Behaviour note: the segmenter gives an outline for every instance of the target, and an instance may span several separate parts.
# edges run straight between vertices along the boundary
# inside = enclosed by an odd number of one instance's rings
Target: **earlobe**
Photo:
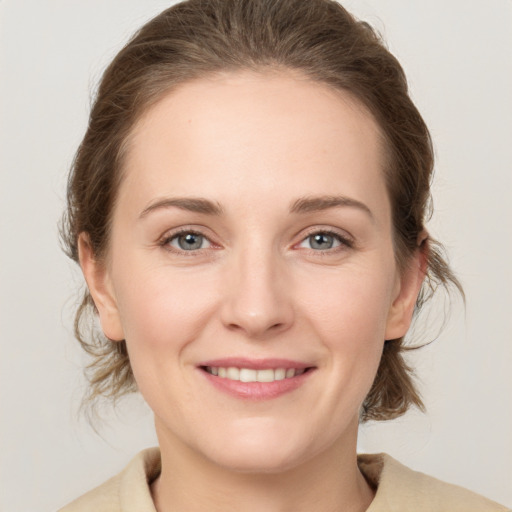
[[[385,340],[397,339],[403,337],[409,329],[411,323],[415,305],[418,296],[427,271],[428,255],[428,235],[423,231],[417,250],[414,255],[410,260],[407,267],[400,275],[396,294],[390,309],[387,322]]]
[[[120,341],[124,339],[124,335],[114,292],[110,280],[108,272],[104,264],[96,259],[87,233],[80,233],[78,241],[79,262],[89,290],[97,310],[104,335],[112,341]]]

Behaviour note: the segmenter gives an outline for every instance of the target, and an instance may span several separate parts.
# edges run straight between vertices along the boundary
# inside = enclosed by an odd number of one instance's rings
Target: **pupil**
[[[331,248],[333,244],[333,237],[329,235],[323,234],[317,234],[312,237],[311,247],[317,249],[322,249]]]
[[[202,242],[202,236],[191,233],[179,236],[179,244],[181,249],[188,250],[197,249],[201,248]]]

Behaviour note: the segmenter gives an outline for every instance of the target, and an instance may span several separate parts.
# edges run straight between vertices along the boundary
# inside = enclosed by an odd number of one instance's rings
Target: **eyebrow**
[[[173,207],[192,212],[218,216],[222,215],[223,211],[222,207],[219,204],[203,198],[163,198],[152,203],[141,212],[139,218],[144,218],[150,213],[156,210],[171,208]]]
[[[374,218],[370,209],[363,203],[357,200],[343,196],[307,196],[295,200],[291,205],[290,212],[302,214],[327,210],[328,209],[340,207],[350,207],[358,209],[364,212],[373,220]],[[188,211],[209,215],[219,216],[223,214],[223,210],[220,204],[203,198],[163,198],[152,203],[141,212],[139,218],[143,218],[155,210],[171,208],[173,207]]]
[[[338,207],[349,207],[359,209],[368,215],[374,221],[374,217],[369,207],[360,201],[344,196],[310,196],[300,198],[293,202],[290,208],[291,213],[305,213],[316,212]]]

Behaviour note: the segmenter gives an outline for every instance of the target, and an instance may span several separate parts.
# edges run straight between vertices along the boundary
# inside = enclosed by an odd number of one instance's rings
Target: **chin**
[[[229,470],[241,473],[254,473],[267,474],[284,472],[298,466],[303,462],[314,456],[317,450],[312,446],[305,446],[303,440],[302,441],[289,432],[268,431],[264,430],[246,432],[225,436],[221,442],[209,442],[202,452],[215,464]]]
[[[211,461],[227,470],[239,473],[256,474],[273,474],[282,473],[297,467],[305,459],[296,452],[292,453],[282,451],[278,454],[275,450],[272,454],[266,450],[257,451],[245,447],[241,449],[234,448],[230,453],[216,453],[211,455]]]

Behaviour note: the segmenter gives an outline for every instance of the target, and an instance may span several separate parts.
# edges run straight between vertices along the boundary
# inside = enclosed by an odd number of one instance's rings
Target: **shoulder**
[[[158,448],[151,448],[141,452],[135,457],[131,461],[123,471],[96,488],[88,492],[63,508],[59,512],[155,512],[150,490],[150,483],[160,473],[160,453]]]
[[[417,512],[429,511],[444,512],[507,512],[507,508],[459,486],[450,484],[416,471],[411,470],[386,454],[379,454],[375,455],[358,455],[358,462],[360,469],[370,484],[377,488],[375,498],[367,512],[381,512],[385,511],[404,512],[413,510]]]

